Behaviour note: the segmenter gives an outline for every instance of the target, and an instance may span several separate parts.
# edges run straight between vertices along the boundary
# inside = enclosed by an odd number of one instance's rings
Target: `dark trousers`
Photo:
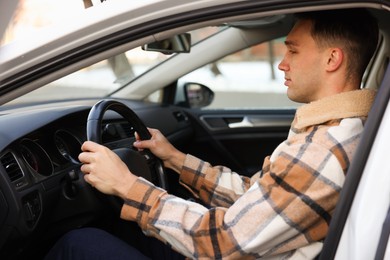
[[[121,259],[138,259],[142,260],[151,259],[174,259],[177,260],[185,258],[161,242],[153,238],[145,238],[146,247],[148,251],[144,255],[134,247],[107,232],[100,229],[92,228],[84,228],[71,231],[63,236],[53,247],[46,256],[44,260],[61,260],[70,259],[75,260],[108,259],[112,260]]]

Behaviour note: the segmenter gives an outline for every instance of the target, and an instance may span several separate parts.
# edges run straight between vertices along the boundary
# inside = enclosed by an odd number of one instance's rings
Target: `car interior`
[[[133,159],[127,162],[130,168],[139,175],[167,189],[170,193],[189,200],[196,200],[185,188],[179,185],[177,174],[163,167],[158,159],[146,152],[139,152],[132,148],[135,132],[142,133],[144,138],[148,138],[146,127],[159,129],[176,148],[203,159],[214,165],[224,165],[245,176],[250,176],[261,169],[264,158],[268,155],[286,138],[298,104],[279,105],[278,101],[271,101],[268,107],[257,101],[256,106],[220,105],[216,103],[221,92],[193,77],[190,81],[186,81],[186,75],[205,66],[210,66],[223,58],[260,44],[285,37],[294,22],[293,11],[265,15],[260,13],[237,14],[228,18],[219,16],[209,20],[168,27],[155,33],[155,42],[146,37],[135,39],[129,38],[128,42],[88,54],[85,59],[75,58],[65,65],[47,64],[42,69],[52,68],[53,73],[42,73],[42,82],[28,81],[26,89],[4,95],[0,112],[0,214],[0,259],[24,259],[32,256],[41,258],[60,236],[72,229],[89,226],[99,227],[134,243],[140,243],[129,236],[137,226],[119,219],[121,200],[100,193],[84,181],[78,157],[82,143],[87,140],[96,140],[118,153],[124,152],[124,157]],[[164,60],[120,84],[118,88],[102,93],[89,93],[86,97],[68,98],[66,91],[52,84],[71,72],[85,71],[87,67],[142,46],[147,53],[165,53]],[[370,9],[380,25],[380,42],[377,51],[364,76],[362,87],[378,89],[389,62],[390,52],[390,17],[385,10]],[[159,44],[166,40],[186,36],[182,34],[209,27],[216,28],[216,32],[191,45],[190,51],[169,50]],[[42,98],[42,90],[51,90],[54,98]],[[181,45],[186,45],[187,39],[181,38]],[[66,97],[62,99],[57,97],[58,93]],[[235,100],[244,102],[238,95]]]

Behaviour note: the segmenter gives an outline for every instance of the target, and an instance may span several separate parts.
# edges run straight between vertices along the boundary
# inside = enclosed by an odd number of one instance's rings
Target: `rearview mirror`
[[[189,53],[191,48],[191,34],[187,33],[183,33],[163,40],[150,43],[142,46],[142,49],[146,51],[154,51],[161,52],[165,54],[182,53]]]

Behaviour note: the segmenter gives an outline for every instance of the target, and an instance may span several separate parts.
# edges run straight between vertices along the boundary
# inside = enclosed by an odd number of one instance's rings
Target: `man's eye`
[[[293,54],[298,53],[294,50],[289,50],[289,53]]]

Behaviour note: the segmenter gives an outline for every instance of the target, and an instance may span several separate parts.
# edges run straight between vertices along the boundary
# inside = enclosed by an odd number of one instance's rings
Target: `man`
[[[137,222],[145,233],[167,243],[183,255],[192,258],[249,258],[277,258],[310,259],[319,254],[348,168],[359,140],[366,119],[375,95],[373,91],[360,89],[361,79],[368,63],[375,50],[378,39],[378,29],[375,20],[363,9],[329,11],[301,14],[285,41],[287,51],[278,68],[285,73],[285,84],[288,88],[287,95],[292,101],[307,103],[298,109],[287,140],[280,144],[271,155],[265,159],[261,172],[250,178],[242,177],[225,167],[212,167],[206,162],[182,153],[172,146],[158,130],[150,129],[152,140],[137,140],[133,145],[139,149],[149,149],[164,162],[164,166],[180,173],[180,182],[188,188],[210,208],[172,196],[148,182],[133,175],[115,154],[105,147],[92,142],[85,142],[82,147],[83,152],[79,155],[86,181],[103,193],[115,195],[125,199],[120,218]],[[64,256],[72,250],[74,258],[83,254],[92,258],[103,252],[93,253],[99,241],[112,241],[107,233],[81,245],[68,240],[59,243],[49,256],[57,254]],[[136,254],[119,243],[113,242],[108,247],[125,256]],[[97,231],[83,230],[69,236],[75,239],[82,234],[93,234]]]

